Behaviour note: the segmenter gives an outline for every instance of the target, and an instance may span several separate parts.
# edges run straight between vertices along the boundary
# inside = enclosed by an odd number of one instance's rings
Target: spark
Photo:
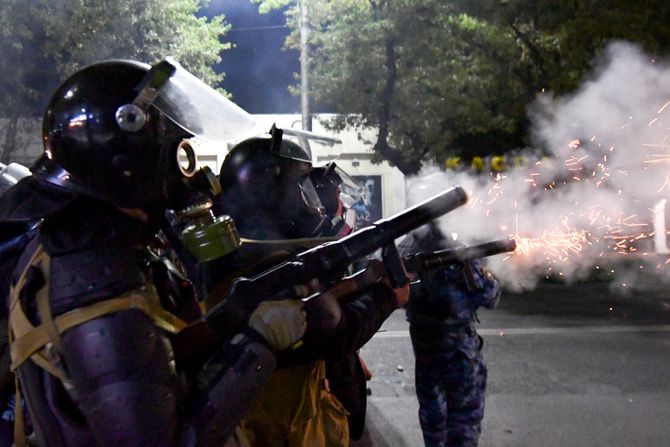
[[[586,231],[563,232],[553,231],[554,232],[544,231],[540,237],[525,237],[518,235],[514,235],[517,245],[515,253],[526,256],[541,253],[548,260],[564,260],[571,254],[577,254],[581,252],[586,241]]]
[[[657,114],[661,114],[670,104],[670,101],[667,101],[657,112]]]

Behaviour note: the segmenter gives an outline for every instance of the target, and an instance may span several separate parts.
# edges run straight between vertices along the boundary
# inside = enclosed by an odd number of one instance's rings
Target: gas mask
[[[180,240],[193,257],[199,262],[207,262],[226,255],[236,250],[242,243],[232,218],[226,214],[218,216],[213,213],[211,201],[204,201],[181,210],[176,214],[178,226],[182,228],[180,232]]]
[[[161,195],[174,218],[168,228],[161,224],[164,232],[169,233],[174,230],[185,247],[198,262],[205,262],[228,254],[240,245],[240,239],[232,219],[228,216],[215,216],[212,210],[212,203],[221,193],[221,186],[215,174],[207,167],[198,167],[195,148],[197,140],[224,141],[237,137],[243,132],[253,127],[253,120],[241,109],[206,85],[175,62],[168,58],[153,66],[138,88],[139,92],[132,103],[120,106],[116,113],[116,120],[120,128],[129,132],[136,132],[148,125],[153,117],[152,109],[156,109],[183,133],[165,139],[158,168],[162,177]],[[174,234],[167,236],[175,243]]]

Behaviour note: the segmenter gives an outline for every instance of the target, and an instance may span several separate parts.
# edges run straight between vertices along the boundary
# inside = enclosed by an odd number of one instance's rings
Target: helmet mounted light
[[[130,132],[136,132],[142,129],[148,120],[148,109],[154,102],[158,96],[160,89],[166,85],[172,75],[176,72],[178,64],[169,57],[151,67],[151,68],[140,85],[138,95],[131,104],[124,104],[117,109],[115,116],[117,123],[122,130]]]

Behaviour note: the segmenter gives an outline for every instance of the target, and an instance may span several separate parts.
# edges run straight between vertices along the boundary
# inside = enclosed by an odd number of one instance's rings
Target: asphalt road
[[[625,296],[612,292],[605,283],[588,283],[568,287],[561,284],[545,284],[532,292],[521,294],[506,293],[497,309],[480,311],[481,324],[477,325],[485,340],[484,353],[489,372],[488,389],[480,447],[569,446],[573,447],[622,446],[668,447],[670,443],[670,290],[629,291]],[[368,384],[372,392],[368,405],[369,445],[394,447],[423,445],[417,414],[418,404],[415,397],[413,356],[403,312],[397,311],[385,323],[381,330],[360,352],[375,376]]]

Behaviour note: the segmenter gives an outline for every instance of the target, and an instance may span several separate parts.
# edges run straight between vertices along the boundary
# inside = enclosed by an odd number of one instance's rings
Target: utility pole
[[[300,79],[302,126],[302,130],[312,131],[312,117],[310,112],[309,93],[309,66],[308,68],[309,56],[308,40],[309,30],[309,17],[307,7],[307,0],[298,0],[300,12],[300,71],[301,69]]]

